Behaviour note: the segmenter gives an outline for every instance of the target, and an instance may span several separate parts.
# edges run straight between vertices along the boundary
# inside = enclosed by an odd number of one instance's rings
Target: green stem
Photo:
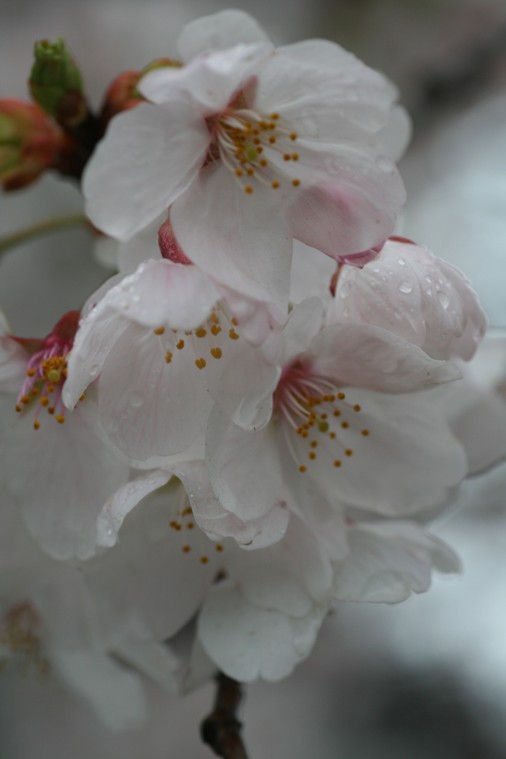
[[[16,246],[41,236],[71,227],[89,224],[87,217],[83,214],[79,213],[75,213],[50,219],[40,222],[4,237],[0,237],[0,254],[5,252]]]

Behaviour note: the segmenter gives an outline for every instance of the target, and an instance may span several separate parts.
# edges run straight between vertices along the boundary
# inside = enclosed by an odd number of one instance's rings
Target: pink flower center
[[[363,409],[359,403],[352,404],[343,390],[332,380],[315,374],[310,364],[296,363],[284,370],[274,396],[274,412],[283,423],[286,434],[287,443],[301,473],[307,472],[307,465],[316,460],[321,449],[326,459],[330,459],[334,468],[339,469],[345,460],[355,453],[347,438],[351,432],[356,438],[357,428],[356,416]],[[370,434],[370,429],[361,426],[359,434],[366,439]]]
[[[36,404],[35,418],[33,425],[36,430],[40,428],[39,416],[43,408],[61,424],[65,421],[65,408],[61,399],[62,390],[67,374],[67,358],[72,346],[79,322],[80,315],[79,311],[69,311],[58,322],[51,333],[44,339],[27,340],[22,338],[14,339],[32,353],[27,363],[26,376],[16,402],[16,409],[19,413],[23,413],[29,408]]]

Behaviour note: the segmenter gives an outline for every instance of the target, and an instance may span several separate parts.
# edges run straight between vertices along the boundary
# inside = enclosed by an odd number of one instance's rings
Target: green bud
[[[62,38],[53,43],[46,40],[35,42],[34,53],[35,58],[32,68],[29,81],[30,90],[33,98],[43,109],[60,123],[64,120],[79,124],[80,118],[84,118],[87,112],[87,107],[83,92],[83,86],[81,73],[69,52]],[[72,113],[69,113],[69,106]]]

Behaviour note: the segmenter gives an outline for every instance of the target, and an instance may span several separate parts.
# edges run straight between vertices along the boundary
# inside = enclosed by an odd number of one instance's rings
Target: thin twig
[[[245,747],[240,734],[242,724],[236,716],[238,708],[242,698],[242,689],[240,684],[222,673],[217,676],[217,691],[213,711],[203,721],[201,725],[201,736],[204,742],[209,745],[216,755],[226,759],[248,759]]]
[[[41,236],[55,232],[66,228],[89,224],[89,222],[85,215],[76,213],[50,219],[30,226],[2,238],[0,238],[0,254],[5,252],[16,246]]]

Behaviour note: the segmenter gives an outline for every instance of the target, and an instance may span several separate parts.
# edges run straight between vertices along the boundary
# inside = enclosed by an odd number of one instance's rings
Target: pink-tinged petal
[[[166,350],[152,330],[131,324],[114,345],[98,380],[99,407],[105,430],[113,442],[132,459],[143,461],[153,456],[166,456],[181,452],[193,443],[205,430],[212,401],[206,389],[203,376],[194,363],[195,354],[189,349],[177,350],[171,345],[172,360],[167,364]],[[131,355],[132,346],[136,346],[134,359],[126,371],[125,356]]]
[[[217,281],[238,292],[257,300],[271,302],[284,310],[288,301],[289,279],[291,260],[291,243],[281,217],[275,191],[261,186],[251,196],[245,193],[230,171],[223,166],[217,166],[203,171],[185,194],[172,206],[171,213],[173,228],[180,245],[191,260]]]
[[[277,610],[261,609],[248,602],[240,593],[228,583],[221,583],[213,588],[206,600],[199,618],[198,632],[202,645],[210,657],[224,673],[242,682],[250,682],[260,678],[270,681],[277,681],[288,675],[310,653],[327,609],[315,604],[306,617],[293,618]]]
[[[155,470],[139,476],[122,485],[108,500],[103,507],[97,519],[97,545],[110,547],[116,544],[118,537],[118,533],[126,517],[139,502],[152,492],[166,484],[172,477],[170,472]]]
[[[355,57],[334,43],[323,40],[307,40],[279,48],[260,73],[255,104],[263,113],[277,112],[289,121],[291,126],[299,136],[329,142],[360,138],[366,140],[366,135],[379,131],[390,119],[392,106],[397,96],[396,88],[382,75],[366,66]]]
[[[299,158],[294,164],[278,163],[280,171],[290,166],[290,174],[300,181],[300,186],[292,192],[286,213],[291,234],[300,241],[323,252],[332,258],[337,259],[366,251],[380,244],[393,232],[396,220],[405,201],[405,192],[402,182],[393,162],[384,155],[365,145],[341,142],[335,145],[324,145],[306,141],[297,145]]]
[[[432,357],[438,359],[447,359],[458,356],[467,360],[472,357],[485,331],[486,318],[469,283],[462,273],[425,249],[413,244],[388,241],[374,261],[365,265],[363,269],[343,267],[340,273],[335,299],[329,313],[330,321],[370,323],[386,329],[416,344]]]
[[[271,53],[271,46],[252,44],[238,44],[233,47],[223,50],[207,53],[198,57],[182,68],[161,67],[150,72],[139,82],[139,90],[148,100],[171,109],[174,100],[180,99],[190,104],[193,119],[204,124],[205,117],[221,113],[239,93],[245,89],[255,75],[262,63]]]
[[[384,329],[364,324],[337,324],[326,327],[312,342],[310,348],[315,373],[321,376],[333,378],[337,384],[350,386],[365,387],[385,393],[400,393],[421,389],[461,378],[460,370],[456,365],[446,361],[438,361],[431,358],[418,347],[398,336]]]
[[[281,504],[276,504],[265,514],[257,518],[242,520],[234,514],[225,510],[217,499],[213,489],[207,468],[204,462],[192,462],[187,465],[175,467],[174,471],[183,483],[192,507],[195,520],[202,530],[213,540],[230,537],[234,539],[241,547],[251,549],[264,548],[283,539],[287,529],[289,520],[289,511]]]
[[[187,188],[203,162],[209,143],[209,134],[204,122],[196,119],[187,98],[182,96],[171,100],[170,107],[143,104],[118,116],[112,121],[105,137],[99,144],[86,168],[83,184],[87,213],[94,225],[108,234],[125,241],[152,221]]]
[[[162,259],[156,260],[151,259],[141,264],[134,273],[126,277],[108,293],[104,299],[104,304],[127,319],[140,325],[156,328],[162,326],[177,330],[189,330],[199,326],[207,319],[213,307],[220,298],[220,294],[210,278],[196,267],[173,263]]]
[[[269,39],[253,17],[242,11],[234,9],[227,9],[211,15],[201,17],[188,23],[184,28],[178,40],[177,49],[179,57],[186,63],[202,53],[230,48],[240,43],[249,44],[260,43],[269,44]]]
[[[221,286],[222,298],[237,321],[242,336],[252,345],[261,345],[273,331],[282,327],[286,320],[286,309],[281,309],[270,303],[249,299],[228,288]]]
[[[286,500],[286,489],[282,475],[276,441],[271,425],[257,432],[251,431],[247,432],[233,424],[216,408],[209,419],[206,447],[206,454],[213,490],[224,509],[234,514],[244,521],[259,518],[267,513],[277,504],[283,504]]]
[[[459,559],[449,546],[412,523],[402,522],[378,522],[361,524],[349,531],[350,553],[337,572],[334,588],[336,599],[342,601],[397,603],[403,601],[413,593],[425,592],[430,587],[432,569],[447,573],[459,572],[460,566]]]
[[[318,443],[315,456],[310,459],[310,441],[292,433],[292,447],[298,463],[305,465],[306,471],[299,478],[310,478],[316,490],[321,492],[329,503],[338,503],[389,516],[399,516],[416,513],[443,502],[468,473],[467,457],[464,448],[452,432],[441,410],[436,391],[397,395],[389,395],[347,388],[344,392],[345,398],[334,403],[339,415],[328,414],[326,433],[312,432]]]
[[[7,487],[17,497],[28,530],[47,553],[58,559],[80,558],[87,559],[94,554],[97,542],[96,520],[104,503],[128,478],[129,468],[126,460],[104,435],[95,406],[91,399],[86,399],[72,412],[67,412],[64,424],[59,424],[49,415],[40,417],[40,429],[33,430],[33,415],[28,411],[24,417],[15,414],[13,400],[11,409],[4,408],[0,448],[3,471],[2,478]]]

